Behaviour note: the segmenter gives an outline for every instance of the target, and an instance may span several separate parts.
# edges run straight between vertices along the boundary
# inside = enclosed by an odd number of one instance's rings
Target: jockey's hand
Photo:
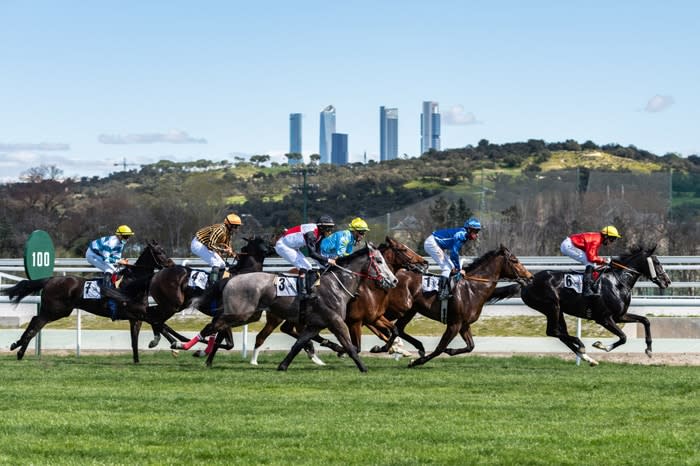
[[[328,264],[331,265],[336,266],[337,264],[336,265],[336,260],[332,258],[329,258],[327,261]]]
[[[610,257],[606,258],[604,260],[605,265],[610,266],[612,265],[612,258]]]
[[[122,265],[127,265],[128,263],[128,259],[124,258],[125,259],[119,259],[117,262],[117,264]]]

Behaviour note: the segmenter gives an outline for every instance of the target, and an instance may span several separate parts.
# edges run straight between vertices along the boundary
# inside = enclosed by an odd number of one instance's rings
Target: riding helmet
[[[349,227],[350,230],[359,231],[369,231],[368,224],[362,219],[358,217],[359,218],[355,218],[350,222]]]
[[[465,222],[464,227],[466,229],[480,230],[482,228],[479,220],[473,217],[472,217]]]
[[[602,228],[600,232],[601,233],[606,236],[611,237],[617,238],[621,238],[621,236],[615,226],[610,225]]]
[[[129,226],[125,225],[121,225],[116,229],[115,234],[117,235],[126,236],[130,236],[134,235],[133,231],[132,230]]]
[[[224,221],[226,223],[230,225],[242,225],[241,218],[237,215],[233,213],[227,215]]]
[[[321,215],[316,221],[316,225],[319,226],[324,226],[331,227],[335,226],[335,223],[333,219],[328,215]]]

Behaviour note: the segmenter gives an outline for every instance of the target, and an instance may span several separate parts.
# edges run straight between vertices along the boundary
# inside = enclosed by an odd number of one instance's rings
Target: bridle
[[[405,252],[408,248],[390,244],[388,248],[395,252],[402,263],[401,267],[413,272],[418,272],[422,273],[426,271],[428,267],[428,263],[419,264],[412,261],[411,257]]]
[[[367,273],[360,272],[356,272],[336,264],[330,266],[326,271],[331,274],[344,291],[351,297],[355,297],[357,295],[349,291],[335,273],[331,269],[336,268],[344,272],[354,275],[358,277],[377,282],[380,282],[384,280],[382,273],[376,260],[373,253],[376,249],[370,249],[368,254],[369,258],[369,263],[367,266]],[[369,274],[370,270],[374,272],[374,274]]]
[[[646,257],[646,262],[648,269],[649,273],[649,277],[651,281],[660,286],[660,282],[653,259],[653,255],[651,255]],[[616,261],[611,261],[610,265],[612,269],[613,268],[618,268],[635,274],[640,277],[644,273],[623,264]],[[640,251],[632,256],[633,257],[642,253],[645,251]]]
[[[506,260],[512,274],[517,276],[513,279],[492,279],[470,275],[465,275],[464,278],[469,280],[482,282],[489,283],[497,282],[501,281],[508,282],[514,281],[520,283],[526,283],[528,279],[525,277],[521,277],[518,272],[514,269],[513,265],[519,260],[506,248],[503,253],[504,259]]]

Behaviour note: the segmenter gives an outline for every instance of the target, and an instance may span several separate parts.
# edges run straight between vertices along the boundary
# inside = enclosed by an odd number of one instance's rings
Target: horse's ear
[[[250,239],[246,237],[241,238],[247,242],[251,242],[251,239]]]
[[[386,243],[388,244],[392,244],[394,240],[392,238],[387,235],[385,238]]]
[[[653,255],[657,247],[657,244],[653,244],[647,249],[647,253],[649,256]]]

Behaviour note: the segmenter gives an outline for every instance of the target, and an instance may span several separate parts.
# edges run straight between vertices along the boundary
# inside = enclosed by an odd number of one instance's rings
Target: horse
[[[359,287],[356,298],[350,301],[345,321],[349,329],[352,342],[360,353],[361,333],[362,323],[369,326],[377,321],[384,311],[388,297],[388,290],[377,286],[375,281],[369,280],[363,280]],[[384,243],[380,244],[378,248],[390,269],[394,272],[400,268],[424,271],[428,268],[428,262],[421,256],[404,244],[386,235]],[[266,324],[256,336],[254,351],[250,363],[254,365],[258,364],[257,359],[264,342],[276,327],[284,320],[272,313],[266,313]],[[285,321],[280,330],[295,338],[299,337],[292,322]],[[323,338],[319,343],[330,348],[337,353],[343,353],[343,348]],[[307,351],[314,362],[320,365],[325,365],[322,361],[316,357],[315,353]],[[376,332],[375,327],[371,325],[370,329]]]
[[[434,291],[424,293],[422,284],[423,278],[421,274],[406,270],[401,270],[397,273],[398,285],[389,292],[389,299],[385,318],[390,320],[397,319],[395,323],[398,335],[415,346],[419,351],[419,358],[410,362],[409,367],[414,367],[424,364],[444,352],[450,356],[472,352],[475,346],[471,332],[471,325],[479,319],[484,304],[488,301],[495,301],[491,297],[499,280],[504,279],[523,281],[531,280],[532,276],[519,259],[501,244],[497,249],[487,252],[462,269],[455,277],[459,279],[452,290],[453,295],[444,307]],[[405,327],[417,313],[446,324],[446,328],[434,351],[427,355],[421,342],[405,332]],[[459,332],[466,344],[465,348],[455,349],[447,347]],[[387,343],[380,351],[387,351],[393,343],[393,335]]]
[[[190,307],[193,299],[198,296],[198,310],[206,315],[213,316],[221,304],[221,293],[225,284],[229,278],[222,279],[213,286],[203,290],[189,286],[188,282],[192,268],[184,266],[176,266],[161,270],[154,275],[150,287],[150,292],[157,305],[149,308],[149,318],[152,323],[154,338],[149,344],[150,349],[157,346],[163,334],[172,345],[178,340],[186,343],[189,339],[172,330],[165,322],[178,312]],[[228,269],[230,276],[252,272],[262,271],[264,259],[272,253],[273,247],[267,240],[261,237],[254,236],[250,238],[243,238],[247,244],[242,247],[236,263]],[[234,346],[232,336],[229,332],[226,336],[227,344],[224,349],[230,349]]]
[[[592,345],[597,348],[609,352],[626,342],[626,335],[617,324],[639,322],[644,326],[647,357],[652,357],[652,343],[649,319],[645,317],[627,312],[631,301],[632,288],[641,276],[648,278],[663,290],[672,282],[654,253],[657,246],[647,248],[637,245],[624,254],[613,260],[610,265],[598,269],[599,274],[596,282],[599,286],[600,295],[584,297],[577,290],[567,287],[572,275],[580,277],[581,272],[545,270],[538,272],[530,283],[525,286],[514,284],[499,290],[500,297],[510,297],[519,293],[525,304],[545,315],[547,319],[546,335],[558,338],[573,352],[592,366],[598,365],[597,361],[587,355],[584,343],[577,337],[568,333],[564,314],[594,321],[618,337],[618,341],[606,346],[598,340]]]
[[[316,298],[303,318],[305,326],[290,351],[278,367],[278,370],[285,371],[294,358],[306,344],[324,328],[329,328],[362,373],[367,371],[350,339],[349,331],[345,321],[347,306],[350,299],[354,297],[362,279],[376,280],[384,289],[396,286],[397,279],[386,264],[382,254],[369,242],[366,247],[356,251],[349,255],[337,259],[336,264],[326,269],[321,276]],[[210,335],[227,327],[243,325],[259,319],[264,309],[286,320],[299,323],[300,319],[298,296],[278,296],[277,287],[280,277],[275,274],[261,272],[236,276],[229,281],[224,289],[224,311],[218,315],[199,334],[203,336]],[[207,366],[211,366],[217,348],[215,345],[207,360]],[[217,334],[217,341],[221,338],[221,334]]]
[[[38,314],[33,317],[20,338],[10,346],[10,351],[18,348],[17,359],[22,359],[31,340],[46,324],[69,316],[76,307],[102,317],[112,317],[111,312],[108,306],[108,298],[123,298],[118,304],[118,319],[128,319],[130,323],[131,340],[134,364],[139,362],[138,347],[138,335],[142,321],[148,321],[146,311],[148,304],[148,285],[155,269],[174,266],[174,262],[167,255],[162,247],[156,241],[149,241],[135,263],[125,265],[120,273],[123,277],[120,286],[120,292],[103,287],[100,299],[87,299],[83,297],[85,283],[89,279],[73,276],[60,276],[34,280],[22,280],[12,287],[2,292],[9,296],[12,303],[17,304],[28,295],[41,291],[41,299]]]

